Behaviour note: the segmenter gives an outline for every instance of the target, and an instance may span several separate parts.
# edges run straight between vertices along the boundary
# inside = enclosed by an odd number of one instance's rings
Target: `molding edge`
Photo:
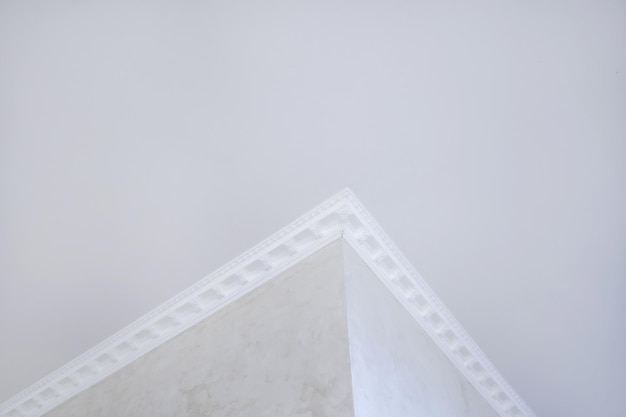
[[[458,369],[502,417],[537,417],[500,374],[478,346],[452,315],[349,189],[345,189],[238,257],[64,366],[0,405],[0,417],[39,417],[58,405],[93,385],[279,274],[333,241],[342,238],[352,247]]]

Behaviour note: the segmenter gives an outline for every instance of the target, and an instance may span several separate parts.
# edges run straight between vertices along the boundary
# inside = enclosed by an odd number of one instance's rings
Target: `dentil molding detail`
[[[537,417],[504,379],[476,344],[382,230],[350,190],[345,189],[237,258],[32,386],[0,405],[0,417],[39,417],[54,407],[96,383],[289,268],[331,242],[343,238],[361,257],[437,345],[502,417]]]

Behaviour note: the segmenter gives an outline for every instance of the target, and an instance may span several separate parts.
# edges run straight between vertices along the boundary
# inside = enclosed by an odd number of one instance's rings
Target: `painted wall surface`
[[[341,242],[335,242],[207,319],[48,413],[47,417],[196,416],[254,416],[353,417],[343,274]]]
[[[345,186],[350,186],[446,305],[539,416],[625,417],[626,311],[626,0],[460,1],[346,0],[186,1],[1,0],[0,11],[0,402],[8,399],[251,247]]]
[[[176,1],[1,0],[0,11],[0,402],[21,391],[238,255],[345,186],[350,186],[446,305],[539,416],[625,417],[626,317],[626,0],[458,1],[355,0]]]
[[[351,248],[346,243],[344,251],[348,320],[355,417],[372,417],[389,416],[398,417],[421,416],[452,417],[496,417],[497,413],[458,371],[395,298]]]

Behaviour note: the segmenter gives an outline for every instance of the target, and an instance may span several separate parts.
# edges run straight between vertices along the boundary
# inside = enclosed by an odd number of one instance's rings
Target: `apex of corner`
[[[336,197],[340,200],[350,203],[358,205],[362,205],[354,192],[350,187],[347,186],[343,188],[336,194]]]

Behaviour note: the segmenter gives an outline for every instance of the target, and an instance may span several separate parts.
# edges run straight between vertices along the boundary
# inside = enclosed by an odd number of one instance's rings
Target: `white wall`
[[[193,417],[203,415],[215,417],[242,416],[293,417],[406,417],[425,416],[448,417],[497,417],[496,413],[465,379],[365,264],[343,240],[335,242],[151,352],[49,412],[45,417],[104,417],[133,416]]]
[[[351,187],[448,307],[540,416],[626,416],[623,388],[626,338],[626,84],[626,3],[622,0],[455,0],[222,0],[188,1],[132,0],[1,0],[0,9],[0,395],[1,402],[61,366],[244,251],[346,185]]]
[[[343,278],[342,248],[340,242],[335,242],[229,306],[48,413],[46,417],[157,417],[237,416],[264,417],[353,417]]]
[[[404,417],[424,416],[449,417],[497,417],[497,413],[482,397],[422,330],[416,322],[350,247],[345,243],[344,252],[348,320],[355,417],[379,417],[383,416]]]

